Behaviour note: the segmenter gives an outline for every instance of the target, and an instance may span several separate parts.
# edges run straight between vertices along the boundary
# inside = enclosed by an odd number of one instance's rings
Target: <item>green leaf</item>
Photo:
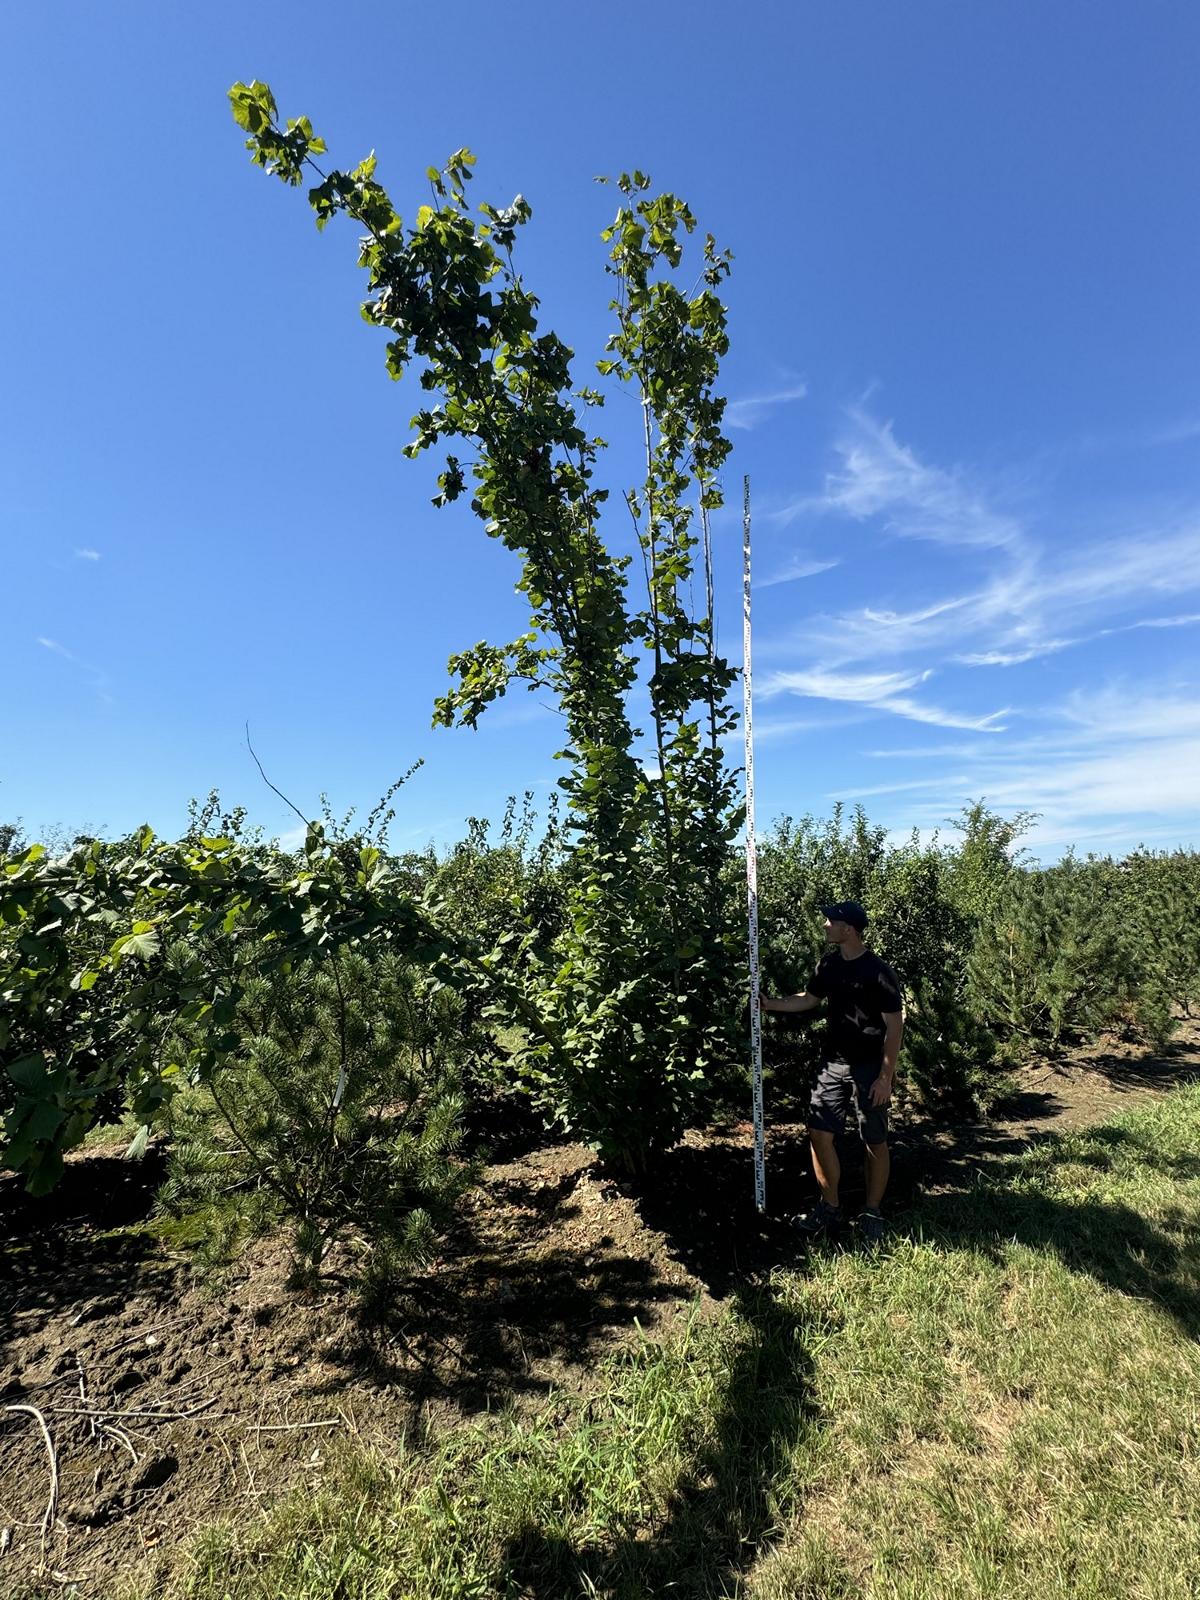
[[[277,119],[277,107],[269,86],[255,79],[249,86],[241,82],[235,83],[228,93],[234,118],[237,124],[253,135],[257,135]]]
[[[115,957],[133,956],[143,961],[148,960],[159,952],[161,945],[160,935],[154,923],[140,921],[134,923],[131,933],[120,938],[113,943],[110,953]]]
[[[59,1180],[64,1169],[64,1163],[61,1152],[51,1147],[35,1154],[30,1175],[26,1184],[26,1190],[33,1197],[42,1197],[51,1192]],[[27,1156],[19,1165],[24,1166],[28,1160]]]
[[[23,1115],[18,1111],[17,1117],[19,1136],[26,1140],[40,1142],[52,1140],[66,1118],[65,1112],[53,1100],[42,1100],[31,1103]]]
[[[40,1090],[47,1080],[47,1070],[44,1058],[40,1055],[29,1054],[7,1065],[8,1076],[20,1087],[29,1091]]]
[[[144,1155],[147,1148],[151,1129],[148,1124],[143,1124],[139,1128],[124,1152],[124,1160],[140,1160]]]

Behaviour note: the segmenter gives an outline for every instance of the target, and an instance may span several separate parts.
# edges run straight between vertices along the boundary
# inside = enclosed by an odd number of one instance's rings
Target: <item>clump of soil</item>
[[[801,1258],[795,1235],[782,1218],[813,1197],[803,1126],[794,1107],[770,1128],[767,1219],[754,1212],[748,1122],[690,1134],[635,1193],[598,1172],[590,1150],[566,1143],[528,1150],[490,1166],[436,1259],[412,1282],[384,1329],[364,1330],[357,1317],[345,1260],[333,1259],[327,1290],[309,1298],[288,1290],[289,1252],[277,1237],[250,1246],[221,1286],[202,1282],[149,1218],[162,1172],[158,1152],[132,1164],[113,1151],[80,1151],[53,1196],[30,1201],[11,1177],[0,1184],[0,1596],[17,1596],[74,1584],[78,1600],[111,1594],[118,1576],[153,1579],[156,1568],[199,1524],[261,1508],[289,1486],[320,1483],[332,1441],[349,1435],[383,1448],[497,1404],[533,1405],[552,1388],[587,1392],[601,1358],[645,1334],[667,1337],[682,1316],[707,1315],[749,1275]],[[1192,1029],[1158,1059],[1116,1045],[1021,1074],[1019,1098],[990,1123],[949,1130],[906,1113],[895,1119],[893,1208],[918,1192],[956,1187],[989,1161],[1048,1131],[1101,1118],[1200,1070],[1200,1033]],[[47,1423],[59,1489],[43,1547],[51,1464],[38,1418]],[[847,1198],[853,1208],[858,1161],[848,1149]]]

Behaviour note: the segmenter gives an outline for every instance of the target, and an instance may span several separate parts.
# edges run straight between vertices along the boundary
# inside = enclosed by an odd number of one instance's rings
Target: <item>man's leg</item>
[[[868,1210],[879,1210],[887,1185],[890,1173],[890,1150],[886,1142],[864,1144],[865,1156],[866,1194],[865,1205]]]
[[[889,1115],[887,1105],[875,1106],[871,1104],[871,1091],[878,1074],[878,1068],[874,1064],[856,1068],[854,1072],[859,1132],[864,1147],[865,1163],[865,1211],[877,1213],[884,1195],[890,1174],[890,1151],[887,1143]]]
[[[813,1170],[826,1205],[835,1210],[839,1207],[840,1163],[836,1150],[834,1133],[810,1127],[809,1132]]]

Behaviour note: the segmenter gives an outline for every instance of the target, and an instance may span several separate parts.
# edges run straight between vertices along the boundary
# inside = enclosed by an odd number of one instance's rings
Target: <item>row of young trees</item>
[[[1200,1002],[1200,934],[1190,914],[1200,887],[1200,853],[1137,851],[1123,859],[1068,856],[1043,868],[1024,858],[1019,840],[1033,820],[1029,815],[1002,818],[977,802],[956,820],[958,839],[889,843],[885,828],[871,825],[864,813],[778,822],[759,853],[765,968],[776,988],[801,987],[820,950],[818,904],[852,895],[872,909],[871,944],[900,972],[906,991],[905,1075],[914,1095],[929,1104],[988,1107],[1005,1088],[1004,1068],[1034,1053],[1054,1053],[1113,1029],[1157,1046],[1165,1043],[1181,1017]],[[811,1064],[820,1048],[819,1030],[807,1028],[776,1048],[781,1060]]]
[[[449,852],[389,853],[385,821],[360,834],[327,816],[292,854],[264,841],[210,799],[181,841],[158,841],[145,829],[122,841],[82,840],[55,857],[9,833],[0,879],[0,1159],[42,1192],[57,1180],[64,1154],[98,1122],[140,1123],[134,1149],[163,1126],[172,1146],[163,1204],[182,1214],[237,1191],[243,1202],[212,1213],[242,1227],[290,1223],[299,1280],[313,1282],[336,1241],[353,1241],[362,1289],[378,1298],[432,1243],[473,1176],[479,1129],[519,1119],[590,1139],[611,1164],[633,1172],[650,1141],[666,1146],[678,1130],[678,1101],[629,1148],[630,1115],[621,1084],[599,1079],[585,1101],[548,1064],[528,1070],[541,1014],[528,1005],[523,970],[559,971],[570,942],[576,867],[567,832],[555,821],[538,833],[527,801],[494,831],[478,820]],[[899,969],[907,996],[906,1091],[931,1108],[984,1109],[1004,1090],[1004,1066],[1031,1052],[1053,1052],[1111,1029],[1159,1044],[1200,1001],[1200,940],[1190,910],[1200,889],[1200,854],[1138,852],[1122,860],[1070,858],[1045,868],[1022,861],[1016,847],[1024,819],[1005,820],[976,805],[961,817],[962,841],[893,843],[861,813],[778,822],[760,846],[763,968],[774,991],[802,988],[821,952],[819,903],[852,894],[873,910],[872,943]],[[736,1042],[718,1063],[692,1065],[687,1120],[745,1108],[745,995],[728,994],[713,1027]],[[820,1050],[820,1023],[772,1028],[767,1041],[774,1090],[800,1096]],[[718,872],[719,916],[741,924],[742,864],[731,846]],[[624,1071],[654,1075],[656,1063],[639,1054]],[[645,1095],[642,1114],[664,1103]]]
[[[0,1046],[10,1117],[24,1095],[48,1086],[55,1105],[8,1126],[7,1164],[33,1173],[95,1121],[123,1105],[149,1123],[180,1080],[209,1078],[246,1058],[248,1038],[262,1036],[262,994],[285,1013],[283,994],[326,974],[335,994],[351,959],[402,964],[412,976],[406,999],[378,1007],[409,1016],[404,1035],[427,1071],[434,1054],[445,1053],[474,1101],[512,1095],[619,1160],[625,1108],[605,1106],[599,1089],[585,1115],[607,1120],[607,1143],[572,1118],[553,1074],[527,1072],[528,1033],[542,1024],[509,977],[514,928],[528,958],[555,969],[569,938],[575,867],[567,834],[555,817],[539,834],[528,798],[520,815],[512,802],[498,830],[474,818],[463,841],[447,852],[389,853],[383,829],[369,837],[327,817],[292,854],[258,838],[234,812],[214,836],[212,800],[175,844],[142,830],[122,841],[82,840],[55,857],[11,831],[0,877]],[[803,987],[821,953],[821,901],[852,894],[872,908],[871,943],[899,970],[907,998],[906,1060],[914,1094],[928,1103],[986,1104],[1003,1066],[1033,1052],[1052,1053],[1114,1029],[1159,1045],[1200,1001],[1200,935],[1192,911],[1200,885],[1200,854],[1138,851],[1122,859],[1069,856],[1048,868],[1025,861],[1016,845],[1025,819],[1003,820],[979,804],[960,817],[961,839],[894,842],[862,812],[779,820],[760,844],[761,939],[766,985],[778,993]],[[695,1097],[696,1115],[744,1084],[745,995],[739,988],[718,1025],[735,1043]],[[802,1065],[820,1052],[820,1022],[775,1033],[777,1064]],[[742,923],[741,861],[730,847],[719,878],[720,915],[732,926]],[[343,1023],[334,1035],[334,1081],[351,1079],[354,1029]]]

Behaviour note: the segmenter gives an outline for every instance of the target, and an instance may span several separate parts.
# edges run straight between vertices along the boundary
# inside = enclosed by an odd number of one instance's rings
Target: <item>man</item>
[[[812,1093],[808,1126],[813,1168],[822,1195],[813,1210],[795,1219],[800,1230],[813,1238],[843,1225],[839,1191],[841,1171],[834,1140],[853,1101],[865,1150],[866,1202],[858,1220],[861,1236],[871,1245],[879,1242],[886,1231],[880,1208],[890,1172],[890,1155],[887,1142],[888,1106],[892,1096],[903,1029],[902,989],[894,971],[864,944],[868,915],[859,902],[847,901],[823,906],[825,939],[836,948],[822,959],[805,993],[776,999],[760,996],[762,1010],[793,1015],[814,1011],[826,1001],[828,1024],[823,1064]]]

